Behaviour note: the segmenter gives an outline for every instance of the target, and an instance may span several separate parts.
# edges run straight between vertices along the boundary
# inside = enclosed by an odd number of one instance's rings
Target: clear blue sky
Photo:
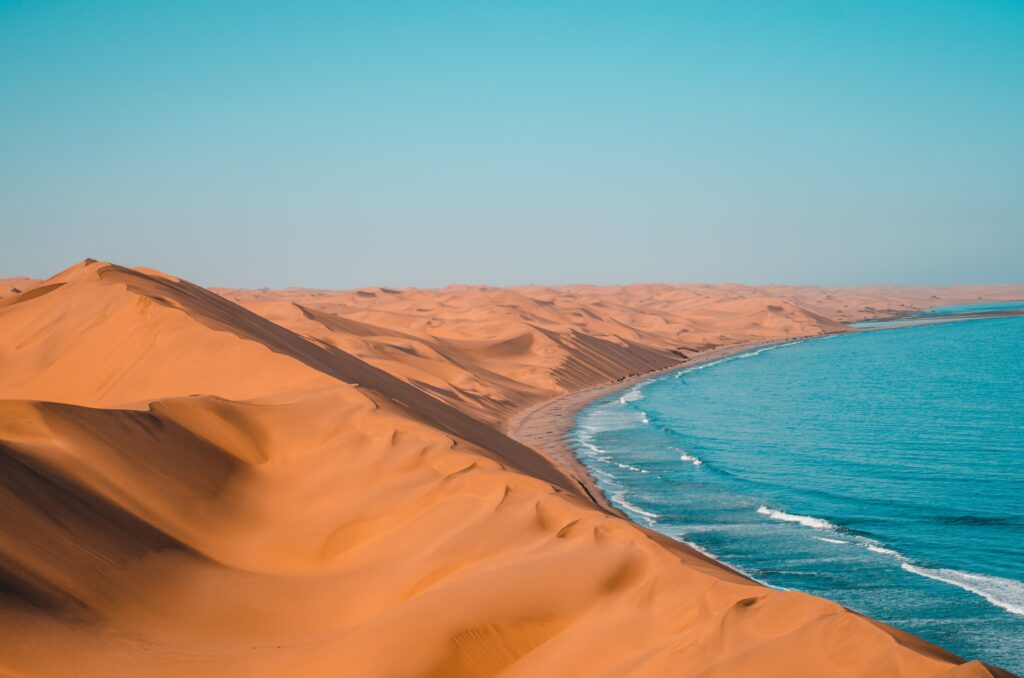
[[[1024,282],[1024,4],[1019,0],[660,2],[253,2],[0,0],[0,275],[46,276],[86,256],[155,267],[208,285],[333,286],[682,281],[790,282],[819,284]]]

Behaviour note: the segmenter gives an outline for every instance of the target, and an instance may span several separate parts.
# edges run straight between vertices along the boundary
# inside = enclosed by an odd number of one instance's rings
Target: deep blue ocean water
[[[780,345],[664,375],[593,403],[579,414],[573,436],[577,452],[613,503],[639,522],[697,546],[765,584],[820,595],[921,636],[968,658],[978,658],[1024,674],[1024,317],[1006,317],[868,331]]]

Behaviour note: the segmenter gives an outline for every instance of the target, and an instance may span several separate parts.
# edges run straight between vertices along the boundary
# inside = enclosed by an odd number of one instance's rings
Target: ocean
[[[819,595],[920,636],[961,655],[1024,673],[1024,316],[923,323],[866,323],[875,330],[779,344],[667,373],[593,403],[579,413],[572,437],[577,453],[612,502],[637,521],[693,545],[767,585]],[[939,309],[924,316],[994,310],[987,305]],[[1024,307],[1019,303],[997,305],[995,310]]]

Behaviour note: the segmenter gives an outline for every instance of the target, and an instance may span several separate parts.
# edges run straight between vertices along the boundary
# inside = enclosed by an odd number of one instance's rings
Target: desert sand
[[[587,391],[747,344],[849,330],[842,322],[979,299],[1024,299],[1023,288],[824,288],[672,285],[495,288],[455,286],[439,290],[208,290],[160,272],[86,260],[44,281],[0,280],[0,673],[11,675],[422,676],[548,675],[895,676],[987,676],[1001,673],[816,597],[766,588],[677,543],[624,520],[589,494],[579,469],[542,440],[537,450],[503,433],[548,404]]]

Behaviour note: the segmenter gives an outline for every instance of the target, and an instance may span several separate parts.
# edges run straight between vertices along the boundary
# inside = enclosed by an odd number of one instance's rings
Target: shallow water
[[[956,316],[970,316],[969,319],[1024,315],[1024,301],[1002,301],[941,307],[928,310],[920,313],[902,316],[898,318],[865,320],[851,324],[853,327],[864,329],[887,329],[925,324],[960,321],[968,318]]]
[[[1024,671],[1024,316],[918,326],[829,337],[766,348],[662,376],[596,402],[580,413],[573,435],[579,455],[610,499],[637,521],[694,544],[765,584],[821,595],[926,638],[968,658],[980,658],[1018,672]]]

